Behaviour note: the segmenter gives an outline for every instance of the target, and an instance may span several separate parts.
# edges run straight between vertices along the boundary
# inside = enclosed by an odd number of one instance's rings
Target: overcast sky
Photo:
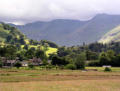
[[[114,14],[120,14],[120,0],[0,0],[0,21],[9,22],[17,23],[19,24],[31,22],[36,21],[46,21],[54,19],[72,19],[87,20],[91,18],[97,14],[101,13]]]

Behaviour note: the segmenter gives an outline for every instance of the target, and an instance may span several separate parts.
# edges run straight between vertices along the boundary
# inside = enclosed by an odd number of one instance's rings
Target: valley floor
[[[112,80],[78,80],[62,81],[48,81],[32,82],[23,82],[15,83],[17,82],[9,83],[0,83],[0,91],[120,91],[120,80],[114,80],[110,79]]]
[[[19,69],[21,70],[13,69],[0,69],[0,91],[120,91],[120,72],[118,70],[119,68],[112,68],[117,70],[118,71],[114,70],[114,72],[104,72],[103,73],[102,68],[96,68],[100,70],[98,71],[91,71],[87,72],[78,70],[73,71],[71,70],[27,70]],[[88,67],[87,69],[89,69]]]

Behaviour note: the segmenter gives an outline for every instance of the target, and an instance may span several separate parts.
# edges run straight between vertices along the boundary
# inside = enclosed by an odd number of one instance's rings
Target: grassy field
[[[29,70],[19,69],[21,70],[15,69],[0,69],[0,91],[120,91],[120,68],[112,68],[113,72],[103,72],[103,68],[99,67],[87,67],[87,69],[98,69],[98,71],[89,71],[87,72],[79,70],[73,70],[75,71],[69,70],[33,70]]]
[[[48,47],[48,50],[46,52],[47,56],[49,56],[49,54],[55,54],[57,52],[57,48],[54,48]]]
[[[117,41],[115,42],[119,41],[120,37],[119,38],[120,34],[120,26],[118,26],[116,27],[104,35],[99,41],[99,42],[104,43],[110,43],[112,41]]]

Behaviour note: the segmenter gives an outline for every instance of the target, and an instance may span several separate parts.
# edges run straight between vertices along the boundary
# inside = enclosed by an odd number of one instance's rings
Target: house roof
[[[24,61],[20,62],[23,64],[28,64],[28,62]]]
[[[37,63],[39,63],[43,61],[39,58],[34,58],[29,60],[32,62]]]
[[[6,63],[16,63],[16,60],[6,60]]]

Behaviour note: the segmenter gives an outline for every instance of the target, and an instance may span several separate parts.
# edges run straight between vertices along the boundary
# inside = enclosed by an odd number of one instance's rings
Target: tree
[[[44,51],[46,52],[48,49],[49,46],[46,42],[44,45]]]
[[[3,48],[4,52],[4,56],[8,59],[15,59],[17,55],[17,48],[15,46],[9,45],[7,46],[6,46]]]
[[[24,50],[20,51],[18,54],[17,52],[17,57],[19,57],[19,60],[22,61],[26,59],[25,55],[26,51]]]
[[[24,44],[24,49],[28,50],[29,46],[26,44],[25,46]]]
[[[16,45],[17,50],[21,50],[21,46],[18,42]]]
[[[66,47],[60,47],[57,52],[58,56],[62,57],[65,56],[66,56],[70,53],[72,52],[69,50],[68,51]]]
[[[19,69],[22,65],[20,62],[17,62],[14,66]]]
[[[85,53],[80,53],[82,54],[77,55],[75,60],[75,64],[78,70],[79,69],[84,69],[85,67],[85,62],[86,58]]]
[[[0,68],[3,66],[1,56],[0,58]]]
[[[0,47],[0,56],[3,57],[5,56],[6,52],[7,51],[5,47]]]
[[[115,58],[113,62],[112,60],[112,66],[114,66],[119,67],[120,65],[120,54],[118,54]]]
[[[8,35],[6,39],[6,42],[12,42],[10,41],[14,38],[13,37],[12,35]]]
[[[61,66],[62,65],[66,65],[70,63],[63,57],[54,56],[53,58],[52,56],[52,60],[51,64],[53,65],[57,65]]]
[[[38,49],[35,54],[35,57],[40,58],[42,59],[40,60],[47,60],[47,57],[44,51],[42,50],[40,50]]]
[[[32,45],[34,40],[31,39],[30,42],[31,46]]]
[[[59,60],[60,60],[58,56],[54,56],[53,55],[51,64],[54,65],[59,65]]]
[[[19,44],[25,45],[26,43],[24,38],[22,36],[19,41],[21,43]]]
[[[42,60],[42,64],[45,66],[49,64],[47,60]]]
[[[33,64],[29,64],[28,67],[32,69],[34,68],[34,65]]]
[[[14,27],[12,27],[8,24],[6,24],[2,22],[1,24],[2,24],[4,29],[7,30],[12,30],[16,28]]]
[[[49,54],[49,60],[52,60],[53,57],[57,55],[55,54]]]
[[[91,52],[93,51],[86,50],[86,59],[89,60],[97,60],[98,58],[98,54],[95,52]]]
[[[35,54],[35,57],[40,58],[42,61],[43,66],[44,65],[48,65],[48,60],[47,56],[43,50],[38,49]]]
[[[75,70],[76,68],[75,64],[68,64],[64,67],[67,69]]]
[[[100,55],[99,60],[100,60],[100,64],[103,65],[109,65],[110,63],[110,59],[106,53],[104,52],[103,51]]]
[[[92,60],[94,61],[89,61],[87,64],[87,66],[92,66],[97,67],[95,66],[100,66],[100,64],[99,60]]]
[[[31,59],[35,56],[35,51],[31,49],[30,49],[26,51],[25,56],[26,58]]]
[[[57,48],[58,48],[58,45],[50,41],[46,40],[42,40],[40,41],[43,46],[47,43],[50,47]]]
[[[110,63],[112,66],[112,62],[115,61],[115,52],[113,50],[109,50],[106,52],[108,57],[110,59]]]

